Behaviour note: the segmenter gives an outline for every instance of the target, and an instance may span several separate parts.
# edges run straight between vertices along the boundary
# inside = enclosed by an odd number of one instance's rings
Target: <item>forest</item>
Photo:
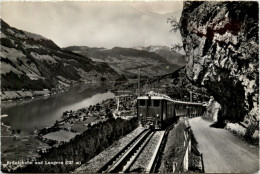
[[[58,147],[54,147],[50,149],[47,153],[41,154],[41,156],[36,163],[27,166],[23,168],[19,168],[13,172],[17,173],[22,172],[29,173],[31,172],[36,173],[40,172],[49,173],[67,173],[74,170],[82,164],[85,163],[108,147],[113,144],[113,143],[133,130],[138,127],[138,122],[137,117],[128,120],[124,120],[120,118],[114,119],[113,117],[105,122],[101,122],[93,126],[89,129],[74,138],[69,142]],[[62,164],[50,164],[50,162],[58,162]],[[38,162],[42,162],[43,160],[43,164],[35,164]]]

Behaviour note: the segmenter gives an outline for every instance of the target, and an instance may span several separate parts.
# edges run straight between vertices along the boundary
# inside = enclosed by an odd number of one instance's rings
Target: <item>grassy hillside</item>
[[[1,87],[2,91],[23,90],[40,90],[67,87],[76,83],[89,82],[99,82],[108,79],[116,80],[121,77],[120,75],[111,68],[105,62],[95,62],[88,58],[83,56],[60,48],[52,41],[41,36],[14,28],[10,26],[1,19]]]

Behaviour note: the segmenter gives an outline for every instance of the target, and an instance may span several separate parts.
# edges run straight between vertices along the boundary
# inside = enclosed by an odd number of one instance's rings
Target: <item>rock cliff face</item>
[[[259,72],[258,68],[259,64],[258,41],[258,2],[185,2],[180,23],[180,28],[183,39],[183,46],[186,53],[186,73],[189,79],[195,84],[199,86],[204,86],[208,91],[220,104],[222,109],[220,114],[222,119],[232,122],[244,121],[245,124],[249,125],[253,124],[258,126],[259,118],[258,112],[259,86]]]

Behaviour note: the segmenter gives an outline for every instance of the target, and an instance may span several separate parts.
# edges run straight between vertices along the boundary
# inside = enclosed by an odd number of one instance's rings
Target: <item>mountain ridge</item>
[[[51,40],[36,34],[31,33],[9,26],[6,22],[1,19],[1,81],[2,99],[5,99],[6,91],[39,91],[46,90],[50,91],[54,89],[56,90],[60,90],[78,83],[102,83],[108,79],[112,79],[114,80],[124,78],[111,68],[104,62],[93,62],[90,58],[62,49]],[[16,97],[22,98],[21,94],[17,94]],[[8,95],[6,99],[10,99],[13,97]]]
[[[177,64],[161,55],[154,52],[143,49],[116,47],[110,48],[112,49],[107,49],[102,47],[97,49],[96,47],[92,48],[87,46],[73,46],[69,47],[66,47],[62,49],[67,50],[89,57],[94,61],[105,62],[109,64],[112,68],[120,74],[122,74],[130,78],[136,77],[138,73],[138,68],[141,68],[142,72],[142,75],[150,77],[155,76],[167,74],[172,72],[176,70],[184,65],[182,62]],[[177,59],[184,59],[182,55],[179,54]],[[173,60],[177,56],[171,57]],[[169,49],[168,51],[170,51],[170,47]],[[174,61],[177,62],[179,61]]]
[[[144,50],[148,51],[149,52],[154,52],[161,56],[165,58],[170,62],[174,64],[176,64],[180,66],[180,67],[186,65],[185,56],[171,49],[170,47],[158,45],[151,45],[146,47],[138,46],[140,47],[135,47],[135,49]]]

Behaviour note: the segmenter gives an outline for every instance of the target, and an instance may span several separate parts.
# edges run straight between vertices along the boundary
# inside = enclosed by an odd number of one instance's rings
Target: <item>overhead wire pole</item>
[[[148,78],[146,76],[146,82],[145,91],[147,94],[148,90]]]
[[[140,67],[138,70],[138,96],[140,96]]]

